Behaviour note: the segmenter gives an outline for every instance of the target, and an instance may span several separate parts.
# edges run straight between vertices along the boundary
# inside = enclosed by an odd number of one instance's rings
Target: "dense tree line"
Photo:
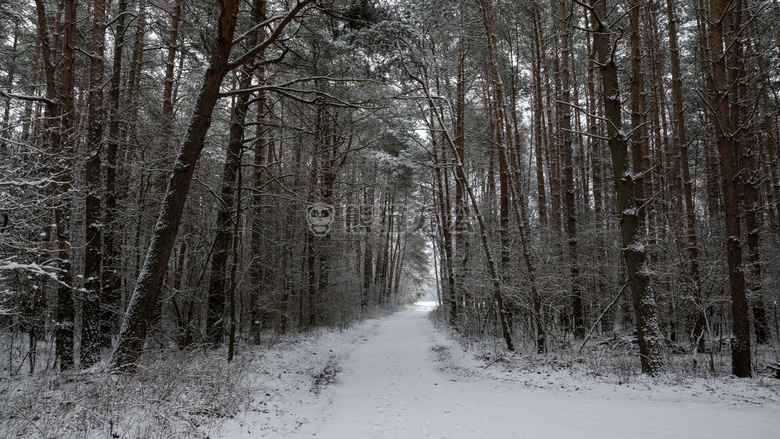
[[[409,302],[433,285],[441,303],[440,314],[464,339],[501,338],[507,350],[546,351],[581,347],[595,334],[635,334],[642,372],[659,375],[676,347],[697,355],[729,346],[735,376],[749,377],[756,368],[755,348],[777,339],[780,190],[776,130],[780,8],[772,2],[640,0],[539,1],[457,0],[374,2],[368,0],[208,2],[125,0],[0,2],[0,175],[0,330],[9,350],[8,372],[91,367],[103,359],[114,370],[133,370],[150,343],[165,349],[226,345],[229,360],[243,343],[258,343],[273,334],[349,325],[378,308]]]
[[[772,99],[777,61],[777,34],[772,22],[777,6],[736,1],[685,4],[646,2],[483,2],[451,2],[422,19],[431,34],[408,52],[424,60],[414,67],[418,93],[432,109],[429,126],[438,163],[455,167],[457,172],[437,171],[438,188],[441,262],[439,271],[451,323],[475,337],[487,330],[483,319],[497,320],[509,350],[513,349],[512,336],[533,340],[538,352],[573,342],[584,344],[595,329],[602,333],[634,331],[643,373],[660,374],[675,345],[695,352],[718,349],[715,345],[726,338],[732,353],[732,372],[738,376],[751,376],[751,342],[763,345],[772,339],[769,317],[777,299],[774,295],[777,240],[777,146],[774,141],[777,103]],[[457,227],[465,215],[481,225],[472,236]],[[478,192],[474,200],[465,198],[460,187]],[[474,252],[473,244],[487,240],[482,254]],[[492,283],[493,294],[474,295]],[[436,136],[444,146],[436,151]],[[483,275],[463,277],[464,271]]]

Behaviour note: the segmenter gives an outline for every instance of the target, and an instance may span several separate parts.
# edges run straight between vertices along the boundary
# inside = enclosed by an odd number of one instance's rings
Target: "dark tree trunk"
[[[169,35],[165,73],[165,80],[163,93],[162,122],[162,130],[164,141],[167,143],[170,139],[174,113],[173,91],[174,85],[174,69],[177,50],[179,27],[182,11],[182,0],[174,0],[172,15],[171,28]]]
[[[634,304],[642,370],[647,375],[656,375],[663,372],[665,368],[662,345],[663,339],[657,321],[656,305],[650,287],[649,271],[646,266],[646,239],[644,235],[644,225],[638,213],[640,207],[634,197],[634,174],[631,170],[628,152],[628,141],[623,131],[618,78],[618,67],[609,43],[611,32],[607,25],[607,8],[605,2],[592,0],[593,12],[593,22],[596,27],[594,38],[594,45],[601,74],[601,79],[604,96],[604,113],[608,122],[608,145],[610,150],[617,193],[617,205],[620,217],[621,242]]]
[[[76,0],[66,0],[60,5],[63,15],[63,24],[55,30],[55,41],[50,43],[45,8],[42,0],[36,0],[36,6],[39,35],[42,42],[42,51],[46,81],[46,95],[48,99],[46,109],[48,138],[51,161],[50,169],[53,175],[58,175],[60,182],[53,187],[53,194],[56,204],[53,209],[56,247],[59,264],[59,270],[57,286],[57,308],[55,314],[55,355],[61,370],[68,370],[74,366],[74,331],[75,309],[73,301],[70,225],[71,203],[70,198],[71,181],[70,159],[73,153],[74,101],[74,83],[76,24]],[[60,42],[59,33],[62,32],[60,58],[55,61],[52,47],[57,50]]]
[[[533,112],[534,128],[534,146],[537,188],[537,205],[539,216],[539,223],[543,225],[547,224],[547,199],[545,189],[543,151],[544,150],[543,141],[544,136],[543,119],[542,81],[541,66],[539,51],[539,44],[536,38],[534,38],[533,65],[534,91],[534,105],[535,111]],[[534,19],[534,27],[537,23]]]
[[[577,244],[577,211],[575,203],[574,168],[572,146],[571,109],[570,104],[568,24],[565,0],[559,0],[559,15],[561,31],[562,94],[559,109],[561,116],[561,133],[563,140],[565,195],[566,222],[565,226],[568,242],[571,289],[571,301],[573,321],[573,333],[576,339],[584,339],[586,330],[583,292],[579,276],[579,266]]]
[[[86,237],[84,267],[84,299],[82,303],[82,314],[80,364],[82,368],[89,368],[100,360],[100,330],[102,291],[101,284],[102,252],[101,247],[102,219],[101,204],[102,206],[101,155],[103,147],[103,79],[106,20],[105,1],[97,0],[93,3],[93,21],[90,68],[90,87],[88,101],[88,131],[87,146],[89,155],[85,163],[86,196],[85,209]]]
[[[263,288],[264,265],[257,260],[262,256],[263,240],[263,234],[261,228],[263,223],[262,190],[264,183],[264,168],[268,161],[268,145],[273,141],[269,139],[271,131],[268,125],[270,110],[267,97],[264,91],[259,91],[257,98],[257,108],[255,132],[255,141],[253,142],[254,156],[252,211],[252,229],[251,236],[252,262],[250,269],[250,276],[252,283],[252,293],[250,299],[250,324],[252,328],[253,340],[256,344],[260,343],[260,335],[264,314],[258,305]],[[263,0],[253,0],[253,18],[255,23],[260,23],[266,21],[266,12],[267,2]],[[265,67],[261,65],[256,69],[257,84],[264,85],[266,81],[265,74]],[[262,41],[265,37],[262,28],[258,33],[257,40]],[[263,50],[257,55],[257,59],[264,59],[265,55]]]
[[[237,96],[230,128],[229,141],[224,161],[220,197],[215,227],[217,233],[211,255],[211,270],[208,291],[208,301],[206,331],[209,342],[215,345],[221,345],[224,334],[224,318],[226,291],[226,274],[228,255],[231,245],[234,226],[233,208],[236,176],[240,163],[240,157],[243,145],[243,133],[249,102],[249,93],[244,93]],[[251,84],[252,72],[244,69],[241,74],[239,89],[247,89]]]
[[[709,0],[709,53],[712,65],[712,73],[710,86],[711,96],[709,106],[714,113],[712,117],[720,160],[720,167],[722,178],[722,189],[725,217],[727,257],[732,303],[733,330],[735,338],[732,344],[732,373],[738,377],[751,377],[750,329],[746,291],[746,286],[742,263],[739,180],[739,143],[735,132],[739,119],[733,120],[732,116],[738,112],[729,106],[729,90],[733,88],[727,77],[727,55],[736,56],[735,53],[724,52],[724,44],[730,40],[725,33],[732,33],[732,8],[727,6],[723,0]],[[727,44],[729,51],[733,51],[733,45]],[[737,8],[737,23],[741,10]]]
[[[119,227],[117,223],[117,160],[120,142],[121,122],[120,108],[122,65],[122,58],[124,46],[123,36],[125,27],[125,15],[127,4],[127,0],[120,0],[118,7],[117,27],[115,33],[113,50],[114,54],[110,84],[109,101],[109,129],[106,152],[104,201],[105,207],[103,236],[102,303],[100,338],[101,347],[111,347],[111,338],[118,328],[118,319],[121,297],[118,272],[118,246],[115,239],[116,231]]]
[[[691,281],[690,290],[695,301],[694,308],[692,314],[693,325],[692,342],[700,344],[703,348],[703,335],[705,328],[705,312],[701,297],[701,286],[699,264],[699,253],[696,226],[695,209],[693,197],[693,182],[690,171],[688,151],[689,147],[687,137],[685,115],[683,101],[683,87],[680,60],[680,56],[677,38],[677,17],[675,7],[672,0],[667,0],[667,11],[669,20],[670,60],[671,64],[673,112],[676,120],[675,129],[675,139],[680,152],[680,161],[686,217],[687,247],[690,267]]]

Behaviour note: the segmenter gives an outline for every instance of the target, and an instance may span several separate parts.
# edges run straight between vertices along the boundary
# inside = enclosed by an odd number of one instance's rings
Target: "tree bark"
[[[689,261],[691,281],[690,290],[694,301],[693,324],[691,340],[696,343],[702,342],[702,335],[705,329],[705,310],[701,298],[701,285],[699,265],[699,251],[696,227],[695,209],[693,197],[693,182],[690,171],[688,151],[689,147],[687,138],[685,114],[683,103],[683,82],[681,72],[680,56],[677,35],[677,24],[678,20],[673,0],[667,0],[667,9],[669,28],[670,60],[671,65],[673,113],[676,120],[674,136],[680,152],[680,161],[686,219],[687,248]]]
[[[102,292],[101,283],[102,257],[102,206],[101,155],[103,147],[103,88],[104,53],[106,22],[106,8],[104,0],[96,0],[93,4],[93,25],[91,37],[90,84],[88,100],[88,130],[87,147],[89,155],[85,164],[86,193],[85,208],[86,235],[84,267],[84,299],[82,303],[82,314],[80,364],[82,368],[89,368],[100,360],[100,329]]]
[[[736,56],[731,45],[727,45],[729,52],[724,52],[724,43],[728,42],[726,32],[732,32],[732,5],[730,0],[728,6],[724,0],[709,0],[709,50],[712,72],[710,86],[711,96],[709,106],[714,113],[712,118],[720,160],[720,167],[722,178],[722,189],[725,217],[727,259],[732,302],[733,329],[735,338],[732,343],[732,373],[738,377],[751,377],[750,330],[745,279],[742,264],[739,181],[739,143],[735,131],[739,120],[732,120],[732,112],[729,101],[729,91],[732,87],[727,78],[727,58],[731,59]]]
[[[231,122],[228,147],[226,151],[223,169],[220,196],[215,227],[217,233],[211,255],[211,270],[208,291],[208,302],[206,328],[208,341],[214,345],[221,345],[225,333],[224,320],[226,289],[226,275],[228,256],[233,238],[232,233],[234,226],[234,197],[236,176],[240,163],[240,157],[243,145],[243,133],[249,101],[249,93],[237,95]],[[242,71],[238,87],[243,90],[251,85],[252,72]]]
[[[544,108],[542,98],[542,82],[541,65],[538,40],[534,37],[533,64],[534,98],[534,105],[535,111],[533,112],[534,130],[534,147],[537,185],[537,206],[540,224],[547,224],[547,200],[545,189],[543,151],[543,140],[544,136],[543,131],[543,114]],[[537,23],[534,19],[534,27]]]
[[[451,316],[451,323],[455,325],[458,321],[458,306],[469,301],[465,298],[470,294],[466,291],[465,282],[467,277],[468,263],[470,255],[470,245],[467,226],[469,211],[465,193],[465,183],[456,173],[455,177],[454,218],[454,232],[452,236],[454,247],[454,256],[459,259],[458,267],[455,271],[454,276],[455,285],[453,309],[454,313]],[[458,28],[457,59],[455,116],[454,120],[455,152],[461,162],[465,162],[465,72],[466,46],[464,40],[462,25]]]
[[[573,334],[576,339],[584,338],[586,329],[585,320],[583,292],[579,277],[579,268],[577,244],[577,211],[575,203],[574,171],[570,99],[570,79],[569,64],[568,23],[565,0],[559,0],[559,18],[561,29],[561,55],[562,87],[561,104],[559,108],[561,115],[561,134],[563,138],[564,170],[565,196],[566,224],[565,226],[568,242],[571,289],[571,300],[573,323]]]
[[[646,238],[644,234],[644,225],[638,212],[640,208],[634,195],[635,173],[631,170],[628,153],[628,140],[623,130],[618,79],[618,69],[610,43],[611,31],[607,25],[607,10],[605,1],[591,0],[593,22],[595,26],[594,44],[601,75],[602,88],[604,95],[604,112],[608,127],[608,144],[611,154],[615,184],[617,189],[617,201],[620,220],[621,241],[634,303],[642,369],[643,373],[654,375],[662,373],[665,368],[662,336],[658,327],[656,305],[650,287],[650,273],[646,258]]]
[[[118,258],[119,249],[115,238],[116,234],[115,230],[119,228],[117,221],[117,160],[120,143],[122,115],[120,113],[122,66],[122,59],[124,47],[125,14],[127,6],[127,0],[120,0],[118,6],[117,26],[115,31],[113,51],[114,55],[112,66],[109,97],[109,131],[106,149],[104,202],[105,206],[103,236],[102,302],[101,306],[103,310],[101,315],[100,342],[102,347],[111,348],[111,337],[118,330],[119,322],[121,292],[119,291]]]
[[[70,369],[74,366],[74,325],[75,309],[73,300],[70,228],[71,200],[70,202],[71,176],[70,161],[73,152],[74,102],[74,81],[76,21],[76,0],[66,0],[59,5],[63,20],[61,28],[58,19],[53,42],[50,42],[45,7],[42,0],[36,0],[37,24],[42,43],[42,51],[46,84],[47,107],[46,114],[49,149],[51,156],[50,169],[53,175],[57,175],[59,182],[52,188],[55,201],[53,209],[54,230],[59,268],[57,287],[57,306],[55,314],[55,355],[62,371]],[[52,49],[60,51],[60,58],[55,61]]]
[[[13,87],[17,62],[19,26],[19,22],[15,20],[14,27],[11,54],[11,59],[8,68],[5,87],[10,94],[13,90]],[[7,96],[4,111],[2,123],[0,126],[0,157],[7,155],[7,148],[6,141],[10,138],[9,133],[11,118],[11,98]]]
[[[259,344],[259,334],[261,329],[263,314],[258,305],[263,287],[264,265],[257,259],[261,257],[263,245],[263,233],[261,229],[263,217],[263,195],[261,190],[264,184],[263,174],[269,159],[267,152],[272,141],[270,137],[271,131],[268,125],[270,110],[266,93],[262,90],[258,92],[255,133],[255,139],[253,143],[254,155],[252,211],[252,230],[251,237],[252,263],[249,270],[252,283],[250,318],[255,342]],[[253,0],[253,19],[255,23],[261,23],[265,21],[267,4],[266,0]],[[265,66],[259,65],[255,73],[259,85],[266,84]],[[257,41],[263,41],[265,37],[265,28],[258,31]],[[264,59],[266,53],[262,51],[257,54],[257,59]]]
[[[174,81],[174,69],[177,51],[179,27],[182,11],[182,0],[174,0],[172,14],[171,29],[169,35],[165,72],[165,79],[163,92],[162,121],[162,131],[164,140],[169,141],[171,136],[174,111],[173,95]]]

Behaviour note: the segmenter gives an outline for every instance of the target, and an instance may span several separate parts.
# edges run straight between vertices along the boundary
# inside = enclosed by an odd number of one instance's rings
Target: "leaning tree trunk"
[[[211,121],[211,114],[218,99],[220,86],[227,71],[225,62],[219,63],[213,59],[210,67],[207,71],[196,102],[184,142],[169,179],[165,195],[151,241],[119,334],[119,341],[110,361],[110,367],[118,369],[134,369],[136,360],[140,356],[155,305],[157,301],[180,221],[195,166],[204,144],[205,136]],[[226,58],[235,25],[235,18],[223,18],[227,13],[223,10],[220,20],[220,35],[224,31],[223,24],[229,27],[228,38],[219,42],[213,58]]]
[[[528,239],[528,222],[525,202],[523,198],[522,180],[519,169],[510,169],[509,164],[519,163],[514,154],[514,148],[509,148],[498,142],[499,168],[505,167],[507,191],[514,191],[512,198],[512,206],[518,221],[518,231],[520,236],[524,260],[531,289],[533,312],[533,318],[536,328],[536,345],[538,354],[546,352],[546,332],[544,328],[541,301],[537,286],[535,265],[531,251],[531,246]],[[504,131],[508,145],[511,137],[509,123],[506,119],[507,112],[503,96],[503,85],[499,71],[498,62],[498,50],[495,32],[491,2],[484,2],[483,7],[488,45],[490,68],[496,91],[496,105],[498,109],[496,137],[497,141],[501,139],[502,130]],[[508,218],[502,220],[508,227]],[[501,205],[502,210],[510,207]],[[511,198],[507,195],[507,201]]]
[[[457,148],[454,141],[445,128],[446,124],[437,108],[426,82],[418,79],[418,81],[422,87],[429,107],[434,109],[433,114],[438,123],[444,141],[454,156],[456,177],[464,182],[464,188],[471,203],[473,212],[478,222],[481,240],[490,276],[493,293],[498,313],[498,317],[507,349],[511,352],[515,350],[507,320],[498,267],[491,251],[488,239],[488,230],[480,210],[478,201],[468,181],[465,171],[465,166],[457,152]],[[489,27],[486,34],[494,36]],[[485,15],[492,17],[492,11]],[[489,3],[486,7],[490,7]]]

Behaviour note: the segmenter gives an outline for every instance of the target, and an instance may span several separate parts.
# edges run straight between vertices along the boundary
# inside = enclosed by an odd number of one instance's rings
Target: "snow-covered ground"
[[[466,350],[428,316],[432,304],[416,305],[396,313],[365,321],[343,330],[325,329],[279,336],[266,333],[261,346],[241,346],[236,362],[226,363],[224,350],[159,351],[149,349],[136,375],[110,375],[98,369],[63,373],[45,372],[0,379],[0,438],[109,438],[180,439],[316,438],[320,439],[469,438],[725,438],[780,438],[780,380],[772,378],[735,379],[728,376],[694,378],[679,366],[690,358],[676,358],[676,370],[659,378],[639,376],[636,354],[630,344],[618,346],[595,342],[581,355],[564,348],[547,355],[505,353],[499,346],[472,345]],[[776,361],[772,352],[766,351],[767,360]]]
[[[249,364],[258,365],[254,376],[256,395],[245,411],[210,433],[226,439],[265,437],[345,439],[384,438],[688,438],[780,438],[780,394],[777,380],[694,379],[689,380],[637,379],[627,384],[603,381],[567,371],[516,369],[517,361],[492,362],[466,351],[434,327],[427,314],[431,306],[418,305],[384,318],[367,321],[343,332],[323,332],[305,340],[271,349]]]

